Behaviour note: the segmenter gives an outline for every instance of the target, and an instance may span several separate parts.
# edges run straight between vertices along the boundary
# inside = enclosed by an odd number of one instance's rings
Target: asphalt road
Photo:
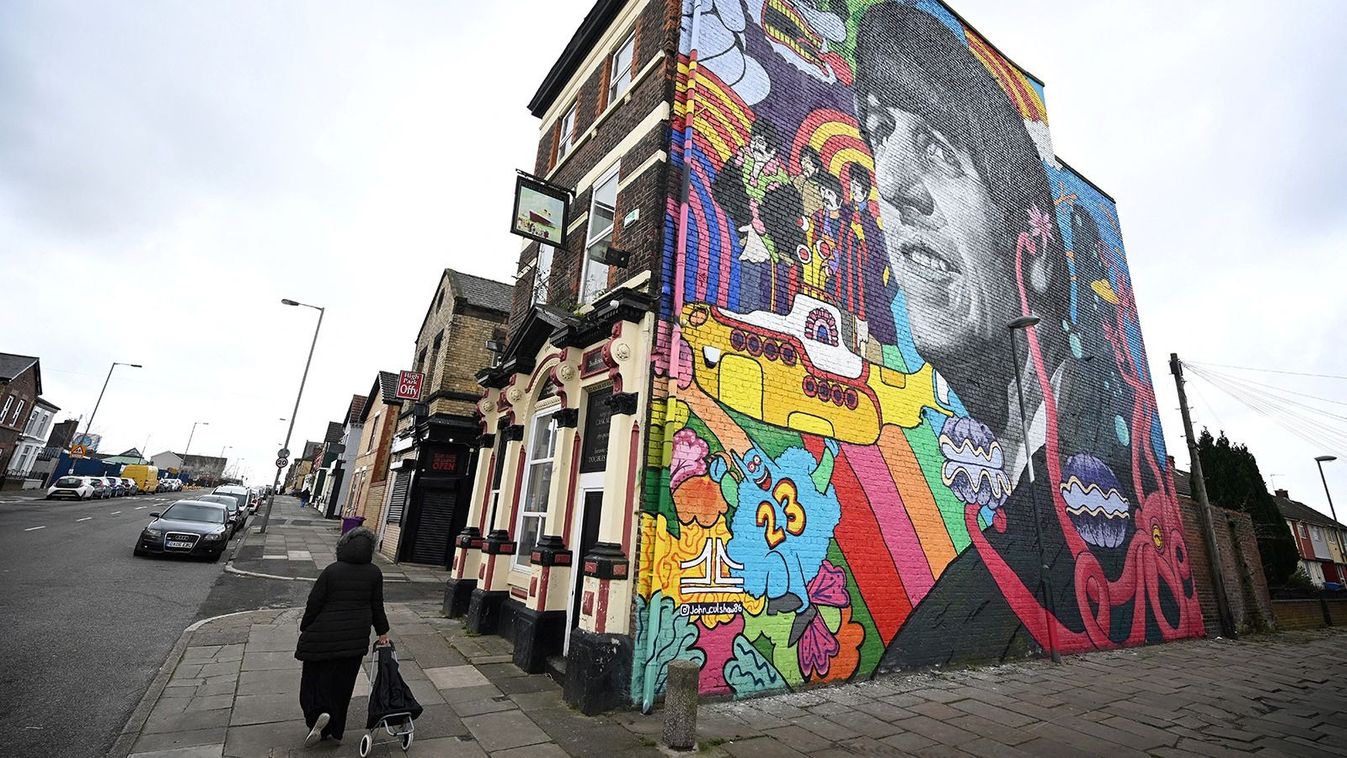
[[[97,756],[105,754],[183,629],[197,619],[238,610],[303,603],[303,588],[292,582],[249,582],[222,572],[223,564],[170,558],[134,558],[131,547],[152,513],[191,493],[180,492],[84,502],[28,500],[0,493],[0,637],[8,646],[0,671],[0,756]]]

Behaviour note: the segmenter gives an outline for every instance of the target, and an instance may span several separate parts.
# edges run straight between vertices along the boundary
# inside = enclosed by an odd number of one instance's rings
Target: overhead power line
[[[1324,374],[1252,367],[1240,366],[1227,364],[1211,363],[1196,363],[1185,360],[1184,365],[1201,367],[1205,366],[1268,373],[1300,376],[1333,379],[1347,381],[1347,376],[1343,375]]]

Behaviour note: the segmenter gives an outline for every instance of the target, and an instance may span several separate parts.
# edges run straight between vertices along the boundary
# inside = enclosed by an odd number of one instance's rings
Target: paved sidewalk
[[[1330,629],[1227,641],[1195,641],[1067,658],[1060,666],[1034,661],[968,670],[907,675],[746,701],[704,704],[698,718],[702,754],[737,758],[852,755],[1021,756],[1347,755],[1347,630]],[[545,676],[528,676],[510,663],[509,644],[498,637],[467,635],[459,621],[441,618],[437,601],[387,606],[403,674],[424,707],[409,756],[657,756],[662,713],[619,712],[595,718],[582,717],[563,703],[558,686]],[[367,706],[368,681],[362,673],[349,713],[346,740],[306,750],[297,693],[300,663],[293,658],[300,609],[254,611],[214,620],[187,634],[161,693],[150,692],[141,724],[134,719],[117,744],[137,758],[205,758],[262,756],[355,755]],[[376,746],[373,756],[403,755],[397,746]]]
[[[335,560],[335,545],[340,533],[341,520],[327,520],[315,509],[301,507],[297,498],[288,496],[277,496],[266,534],[259,534],[256,529],[261,522],[261,510],[249,519],[245,532],[240,533],[240,541],[233,547],[226,571],[308,581],[316,579],[320,571]],[[375,559],[388,582],[409,582],[442,583],[448,579],[448,571],[442,567],[394,564],[377,552]]]

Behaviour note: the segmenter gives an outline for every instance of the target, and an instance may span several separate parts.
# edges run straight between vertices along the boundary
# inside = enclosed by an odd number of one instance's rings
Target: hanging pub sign
[[[511,228],[512,233],[546,244],[558,246],[562,244],[568,220],[568,213],[571,194],[568,190],[548,183],[536,177],[520,172],[517,177]]]

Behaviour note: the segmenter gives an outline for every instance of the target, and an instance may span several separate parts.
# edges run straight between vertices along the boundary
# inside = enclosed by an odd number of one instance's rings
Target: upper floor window
[[[9,423],[13,424],[17,423],[26,405],[26,400],[20,399],[11,419]]]
[[[613,236],[618,178],[618,167],[614,166],[594,187],[589,214],[586,253],[582,265],[580,296],[580,303],[589,303],[607,288],[610,267],[594,258],[602,256]]]
[[[634,33],[627,37],[612,56],[611,69],[608,97],[608,103],[613,103],[627,91],[632,81],[635,37]]]
[[[557,149],[557,160],[560,161],[571,149],[574,145],[576,137],[575,131],[576,121],[576,104],[572,104],[561,119]]]
[[[381,411],[375,413],[370,425],[370,432],[367,445],[366,452],[370,452],[374,445],[376,438],[378,435],[378,423]]]
[[[443,303],[445,291],[441,289],[438,294],[435,309],[437,313],[441,308]]]
[[[415,370],[421,373],[424,369],[426,358],[426,350],[424,347],[419,353]]]
[[[547,302],[550,274],[552,269],[554,249],[551,245],[540,244],[535,266],[535,273],[533,283],[531,302],[535,304]]]
[[[0,411],[0,423],[3,423],[9,412],[14,400],[14,395],[10,395],[5,398],[3,407]]]

